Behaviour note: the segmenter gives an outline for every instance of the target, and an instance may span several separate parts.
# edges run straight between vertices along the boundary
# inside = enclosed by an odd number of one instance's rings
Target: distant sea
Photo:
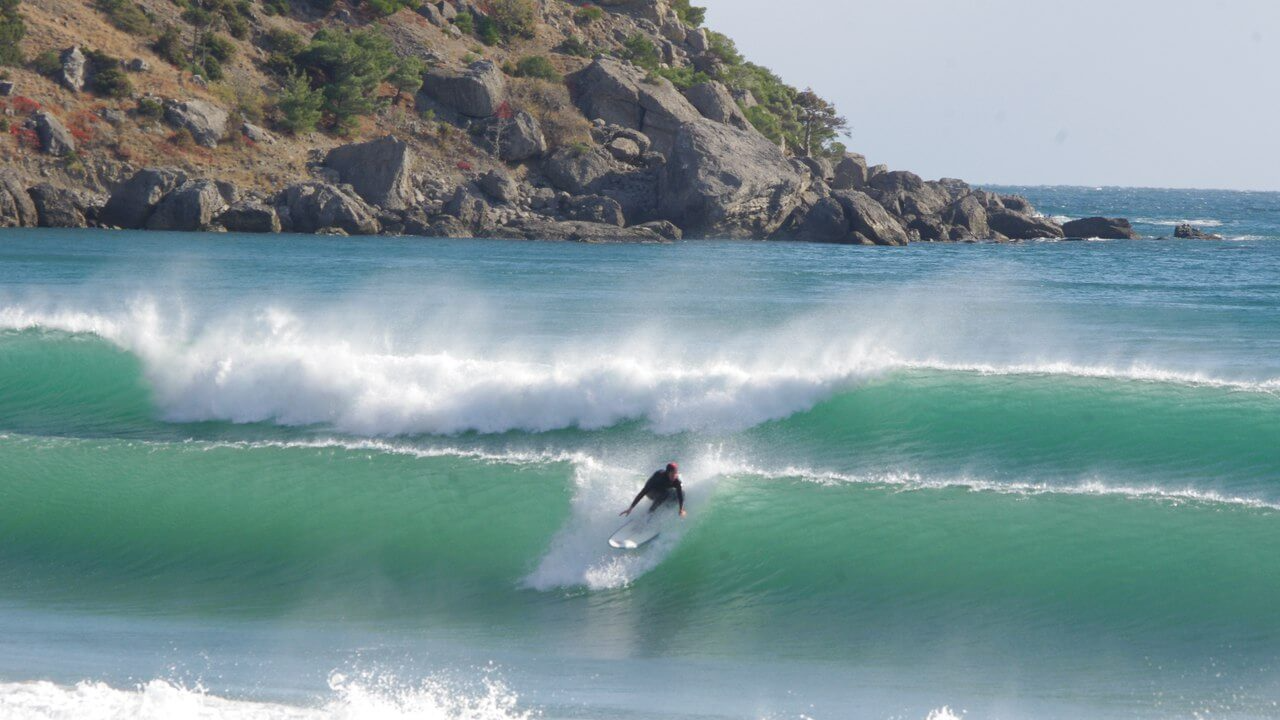
[[[0,230],[0,717],[574,719],[1010,719],[1280,718],[1280,193],[1016,187],[1048,216],[1128,216],[1146,237],[1167,236],[1184,220],[1227,239],[914,245],[904,248],[705,241],[652,245],[35,230]],[[681,463],[691,511],[683,523],[640,552],[615,552],[604,543],[645,477],[671,459]]]

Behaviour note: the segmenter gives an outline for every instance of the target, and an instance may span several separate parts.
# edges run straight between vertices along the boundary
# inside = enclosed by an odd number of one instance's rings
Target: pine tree
[[[806,156],[811,156],[815,150],[821,150],[826,147],[827,143],[842,133],[848,132],[849,128],[847,120],[839,115],[834,105],[820,97],[811,89],[807,89],[797,94],[793,104],[801,130],[802,150]]]
[[[0,65],[17,65],[23,62],[23,56],[19,43],[25,35],[25,25],[23,17],[19,11],[20,0],[0,0]]]
[[[324,96],[311,88],[308,80],[303,74],[291,74],[285,83],[281,97],[277,105],[281,115],[280,124],[293,134],[314,131],[321,117],[321,108],[324,102]]]

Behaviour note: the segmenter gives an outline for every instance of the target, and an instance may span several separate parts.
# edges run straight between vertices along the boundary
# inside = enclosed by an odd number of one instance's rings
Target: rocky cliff
[[[684,0],[612,0],[595,4],[554,0],[45,0],[23,4],[23,58],[1,73],[0,226],[113,227],[136,229],[515,237],[601,241],[723,237],[887,245],[915,242],[1063,238],[1064,227],[1036,213],[1025,199],[986,192],[954,179],[927,181],[910,172],[874,165],[836,142],[830,128],[815,143],[808,97],[740,57],[728,39],[699,27],[702,13]],[[1099,220],[1075,226],[1092,233],[1128,235],[1127,222]]]

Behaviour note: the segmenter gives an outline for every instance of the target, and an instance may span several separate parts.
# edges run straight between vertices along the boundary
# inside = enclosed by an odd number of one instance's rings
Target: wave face
[[[531,243],[220,239],[120,234],[10,234],[1,251],[0,331],[0,636],[0,715],[79,715],[84,708],[233,717],[535,717],[633,717],[642,705],[658,717],[837,717],[851,702],[884,717],[1154,717],[1193,715],[1267,717],[1280,649],[1280,265],[1280,242],[1035,244],[1012,247],[917,247],[887,254],[824,246],[723,244],[591,248]],[[642,553],[617,553],[604,544],[645,475],[672,458],[682,463],[691,515]],[[513,690],[409,683],[386,692],[332,678],[333,668],[383,653],[414,658],[408,678],[505,661]],[[674,693],[661,704],[639,704],[634,678],[661,676]],[[156,657],[181,669],[224,658],[203,686],[171,678]],[[1150,220],[1217,217],[1193,203],[1143,210]],[[62,653],[40,638],[83,636],[88,646]],[[1077,216],[1090,199],[1077,192],[1071,202],[1045,211]],[[302,627],[313,645],[264,631]],[[171,647],[128,645],[160,635]],[[338,658],[304,649],[341,646]]]

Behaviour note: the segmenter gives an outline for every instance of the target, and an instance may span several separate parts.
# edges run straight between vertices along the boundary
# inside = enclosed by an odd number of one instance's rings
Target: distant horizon
[[[1265,70],[1280,66],[1280,3],[1252,0],[1217,3],[1085,0],[1066,6],[1008,0],[977,0],[963,5],[942,0],[907,0],[847,5],[830,0],[792,0],[783,19],[768,0],[694,0],[708,8],[706,27],[729,35],[748,59],[771,69],[792,85],[811,88],[834,103],[852,127],[849,149],[867,156],[868,162],[911,171],[928,178],[957,177],[974,184],[1280,192],[1280,137],[1273,128],[1280,115],[1280,79]],[[978,184],[970,177],[1000,178]]]

